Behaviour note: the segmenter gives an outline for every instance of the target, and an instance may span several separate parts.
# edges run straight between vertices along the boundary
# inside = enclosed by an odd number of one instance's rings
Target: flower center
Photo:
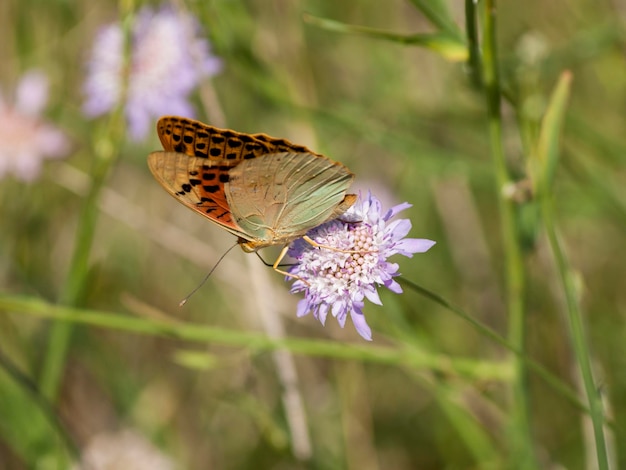
[[[343,280],[342,287],[347,289],[351,285],[358,285],[363,282],[371,282],[371,276],[378,263],[378,247],[374,242],[372,234],[372,227],[365,224],[350,224],[343,230],[336,230],[314,238],[317,242],[324,246],[353,252],[348,253],[323,247],[319,249],[311,248],[304,253],[300,263],[314,269],[305,272],[308,279],[322,278],[336,286],[337,280]]]

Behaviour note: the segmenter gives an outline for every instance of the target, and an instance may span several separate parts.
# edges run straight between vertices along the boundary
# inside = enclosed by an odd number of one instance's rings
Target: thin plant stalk
[[[116,160],[115,139],[104,138],[98,142],[92,173],[92,182],[82,207],[77,229],[75,246],[65,286],[59,297],[59,303],[68,306],[78,306],[81,302],[82,296],[89,267],[89,259],[99,213],[98,206],[99,195],[103,187],[110,169]],[[50,400],[55,400],[63,372],[66,357],[70,342],[73,326],[70,322],[56,321],[52,326],[43,365],[41,379],[41,387],[43,395]]]
[[[480,53],[480,44],[478,34],[478,25],[476,7],[476,2],[473,0],[465,0],[465,13],[468,55],[467,66],[469,70],[470,78],[472,85],[477,89],[481,89],[483,83]]]
[[[517,235],[518,231],[514,202],[506,196],[506,189],[513,185],[507,167],[502,143],[501,92],[497,59],[497,42],[496,33],[497,11],[496,0],[485,0],[483,19],[483,76],[487,105],[489,135],[498,192],[498,202],[504,248],[505,278],[506,286],[506,303],[509,322],[509,330],[508,335],[511,346],[520,351],[525,351],[524,303],[523,299],[525,274],[521,248]],[[531,435],[529,414],[527,369],[521,357],[516,357],[515,376],[512,385],[511,420],[509,424],[509,436],[513,462],[518,462],[518,468],[536,468]]]
[[[562,125],[565,106],[569,93],[572,77],[570,72],[566,71],[562,75],[553,95],[542,124],[535,167],[536,171],[535,176],[538,197],[540,201],[542,219],[553,254],[565,296],[568,318],[574,351],[578,363],[586,393],[594,434],[598,469],[604,470],[609,468],[604,430],[605,420],[600,393],[595,383],[590,360],[590,352],[587,344],[579,300],[579,293],[576,287],[575,275],[570,265],[556,228],[551,188],[558,159],[558,145],[560,129]]]
[[[572,338],[573,346],[582,377],[588,401],[589,409],[592,422],[595,440],[598,469],[603,470],[609,469],[604,430],[605,421],[599,388],[596,387],[590,362],[590,355],[586,340],[574,275],[571,269],[556,230],[552,206],[552,202],[547,196],[541,203],[544,226],[555,260],[565,295],[568,317]]]
[[[119,104],[109,117],[108,121],[101,133],[95,133],[93,146],[94,158],[91,174],[91,185],[83,203],[78,222],[75,244],[67,279],[59,297],[59,303],[68,306],[78,306],[81,302],[88,273],[90,255],[99,214],[98,205],[100,194],[110,171],[117,159],[119,146],[124,136],[122,98]],[[53,402],[56,398],[63,374],[67,353],[70,346],[73,323],[57,320],[52,326],[40,378],[40,386],[44,397]],[[121,2],[126,12],[122,26],[125,42],[125,61],[129,61],[130,33],[133,17],[128,2]]]

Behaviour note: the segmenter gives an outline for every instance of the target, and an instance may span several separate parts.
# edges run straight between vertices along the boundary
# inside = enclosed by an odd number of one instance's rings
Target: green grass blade
[[[453,20],[451,14],[445,1],[441,0],[411,0],[411,3],[431,21],[431,23],[441,30],[454,37],[461,38],[462,36],[460,30]]]
[[[345,34],[357,34],[376,39],[381,39],[400,44],[411,45],[416,45],[430,50],[440,55],[451,62],[459,62],[467,60],[468,54],[467,47],[464,42],[455,35],[445,32],[422,34],[404,35],[388,31],[363,26],[346,24],[341,22],[329,19],[316,17],[311,15],[305,15],[305,21],[316,26],[327,30]]]
[[[559,140],[571,87],[572,76],[570,71],[563,72],[551,97],[545,114],[542,123],[540,131],[537,151],[535,155],[531,155],[530,164],[533,181],[536,190],[550,192],[558,163],[559,155]]]

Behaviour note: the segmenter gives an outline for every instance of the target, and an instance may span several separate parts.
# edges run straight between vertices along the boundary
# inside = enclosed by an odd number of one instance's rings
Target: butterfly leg
[[[285,245],[281,251],[274,264],[273,265],[273,269],[277,272],[288,277],[304,282],[305,284],[310,285],[307,281],[298,276],[282,270],[278,267],[280,263],[285,256],[289,248],[289,245]]]

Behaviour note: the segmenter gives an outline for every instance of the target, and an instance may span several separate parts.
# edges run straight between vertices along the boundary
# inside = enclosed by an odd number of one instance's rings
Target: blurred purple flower
[[[0,179],[11,173],[20,180],[29,182],[34,180],[40,174],[43,158],[57,158],[66,155],[69,150],[69,141],[66,135],[54,126],[43,121],[40,116],[48,100],[48,79],[42,72],[32,71],[24,75],[18,85],[15,95],[14,104],[9,104],[0,94]]]
[[[360,251],[355,254],[314,247],[303,239],[296,240],[287,253],[298,261],[289,272],[299,277],[292,285],[291,292],[305,291],[305,298],[298,303],[297,316],[303,316],[311,312],[324,325],[329,311],[343,328],[349,313],[358,333],[367,340],[372,340],[371,330],[362,312],[365,297],[375,304],[383,305],[376,290],[379,284],[396,293],[402,293],[401,286],[392,278],[399,275],[399,265],[386,261],[391,255],[400,254],[411,258],[414,253],[424,253],[436,243],[426,239],[404,238],[412,226],[408,219],[389,220],[401,211],[410,207],[408,203],[400,204],[383,213],[380,201],[369,192],[365,198],[360,197],[357,201],[341,218],[326,223],[308,232],[308,236],[321,245],[349,251]]]
[[[164,114],[174,114],[192,117],[194,113],[187,97],[202,80],[218,73],[221,68],[221,60],[211,54],[209,41],[202,38],[200,25],[192,15],[165,7],[155,11],[145,6],[138,13],[132,27],[129,69],[125,70],[123,35],[121,24],[115,23],[104,27],[97,36],[87,68],[87,76],[84,88],[86,99],[83,108],[87,115],[93,117],[112,111],[115,106],[123,104],[131,138],[138,140],[144,138],[151,126],[151,120]]]

